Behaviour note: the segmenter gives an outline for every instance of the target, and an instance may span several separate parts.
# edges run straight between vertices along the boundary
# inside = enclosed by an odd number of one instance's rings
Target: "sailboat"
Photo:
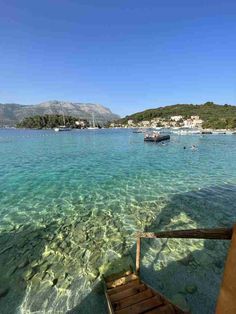
[[[92,123],[93,121],[92,127],[88,127],[88,129],[93,129],[91,130],[96,129],[100,129],[96,126],[95,122],[94,113],[92,113],[92,119],[93,117]]]
[[[58,132],[63,131],[71,131],[71,128],[67,127],[66,128],[65,116],[63,111],[62,109],[63,121],[64,125],[57,127],[54,128],[54,131]]]

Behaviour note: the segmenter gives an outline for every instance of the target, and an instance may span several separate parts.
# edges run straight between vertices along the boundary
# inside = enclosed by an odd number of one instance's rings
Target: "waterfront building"
[[[177,122],[183,119],[183,116],[181,115],[177,115],[175,116],[171,116],[171,120]]]

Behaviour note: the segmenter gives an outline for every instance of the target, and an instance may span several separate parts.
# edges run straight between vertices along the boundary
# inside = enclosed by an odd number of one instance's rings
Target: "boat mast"
[[[93,128],[95,128],[95,124],[94,113],[92,113],[93,121]]]
[[[61,109],[62,113],[64,126],[66,125],[65,122],[65,117],[64,112],[62,108],[62,105],[60,104]]]
[[[64,111],[63,113],[63,117],[64,127],[66,125],[65,120]]]

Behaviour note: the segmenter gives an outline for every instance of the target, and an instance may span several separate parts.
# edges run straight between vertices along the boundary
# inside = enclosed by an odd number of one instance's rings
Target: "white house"
[[[195,115],[191,116],[191,119],[194,120],[199,120],[201,118],[199,117],[200,116]]]
[[[199,116],[192,116],[191,119],[188,119],[184,120],[184,127],[193,128],[197,127],[201,127],[203,122],[203,120],[199,119]]]
[[[150,121],[142,121],[142,125],[145,127],[151,126],[150,125]]]
[[[155,118],[154,117],[151,121],[151,123],[159,123],[161,120],[161,118],[159,117]]]
[[[171,116],[171,120],[177,122],[181,120],[182,118],[183,120],[183,116],[181,115],[177,115],[175,116]]]
[[[184,121],[184,127],[192,128],[193,126],[193,120],[191,119],[187,119],[185,120]]]
[[[192,123],[194,127],[201,127],[203,122],[203,120],[201,119],[194,119]]]

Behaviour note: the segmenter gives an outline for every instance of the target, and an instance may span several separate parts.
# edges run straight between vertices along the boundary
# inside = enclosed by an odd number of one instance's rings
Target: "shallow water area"
[[[158,231],[159,230],[204,227],[231,226],[236,219],[236,135],[191,135],[185,136],[171,135],[171,140],[162,144],[144,143],[142,134],[133,134],[131,130],[78,130],[67,132],[24,130],[0,130],[0,313],[64,313],[68,312],[93,313],[95,308],[98,313],[105,313],[106,307],[100,282],[101,275],[133,264],[135,249],[135,231],[142,230]],[[228,245],[227,241],[169,240],[145,240],[142,244],[142,263],[141,274],[145,280],[182,306],[189,307],[193,313],[213,313]],[[197,146],[197,151],[190,150],[193,144]]]

